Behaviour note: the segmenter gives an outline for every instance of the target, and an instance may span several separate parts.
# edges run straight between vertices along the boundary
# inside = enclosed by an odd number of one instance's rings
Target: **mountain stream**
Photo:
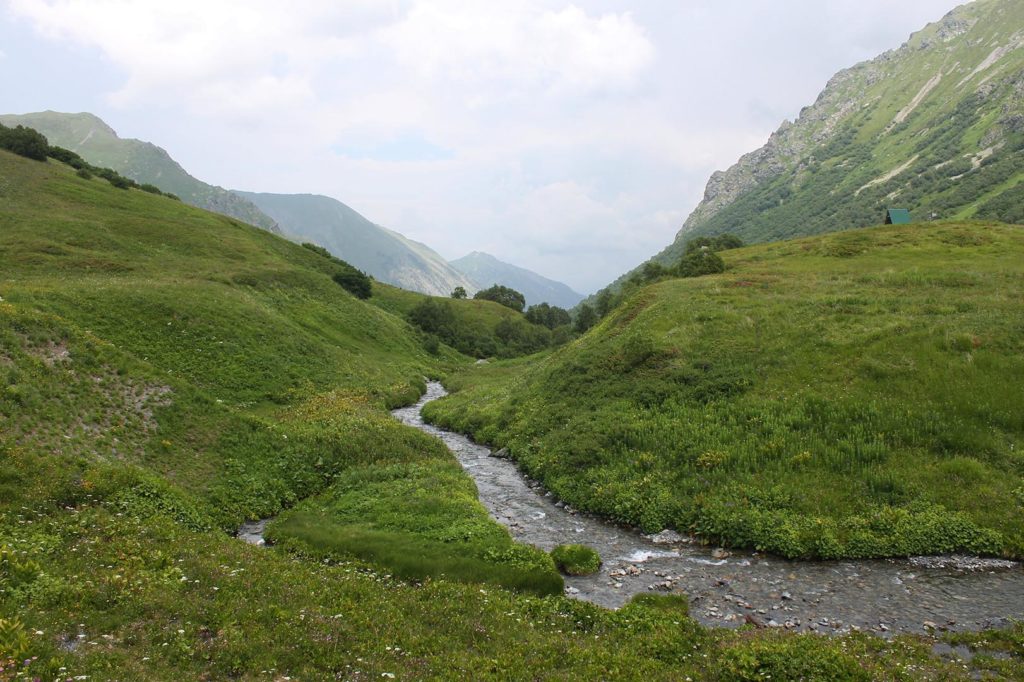
[[[392,411],[401,422],[442,439],[475,481],[482,501],[494,518],[508,528],[516,540],[548,551],[560,544],[580,543],[594,548],[604,560],[600,572],[588,577],[566,577],[566,594],[610,608],[619,608],[637,593],[683,593],[689,596],[691,615],[705,625],[737,627],[750,622],[760,626],[824,632],[845,632],[855,628],[884,634],[1005,627],[1011,619],[1024,620],[1024,568],[1015,562],[969,557],[924,557],[907,559],[824,562],[795,562],[750,551],[711,549],[670,531],[648,536],[574,511],[522,475],[514,462],[493,456],[490,450],[465,437],[424,423],[421,414],[422,406],[447,394],[441,385],[433,381],[418,404]]]

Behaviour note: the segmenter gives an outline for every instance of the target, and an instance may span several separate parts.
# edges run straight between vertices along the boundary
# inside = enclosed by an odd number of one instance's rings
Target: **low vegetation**
[[[949,223],[870,229],[724,252],[726,274],[663,281],[636,292],[584,337],[537,362],[498,363],[449,378],[453,396],[426,406],[430,420],[473,435],[478,440],[508,448],[524,469],[573,506],[652,531],[672,527],[714,542],[767,550],[789,557],[879,557],[960,551],[1024,556],[1024,507],[1015,493],[1024,483],[1021,454],[1024,437],[1024,348],[1019,320],[1024,319],[1024,228],[986,223]]]
[[[568,575],[575,576],[581,576],[594,574],[600,569],[601,559],[597,552],[591,548],[580,544],[556,546],[551,552],[551,557],[559,570]]]

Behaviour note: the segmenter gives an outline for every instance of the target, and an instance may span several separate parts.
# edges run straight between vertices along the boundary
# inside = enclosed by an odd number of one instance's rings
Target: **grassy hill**
[[[664,281],[640,290],[582,338],[537,362],[519,361],[475,369],[448,380],[458,393],[427,408],[428,418],[509,449],[526,471],[572,505],[653,531],[666,526],[699,533],[705,540],[761,548],[793,557],[866,557],[966,551],[1024,556],[1024,263],[1024,228],[983,222],[955,222],[857,230],[723,252],[728,269],[723,275]]]
[[[245,222],[281,234],[275,221],[258,209],[254,204],[232,192],[203,182],[191,176],[163,149],[153,144],[137,140],[120,138],[113,129],[96,116],[85,112],[76,114],[47,111],[21,115],[0,115],[0,124],[11,126],[23,125],[37,130],[46,136],[51,144],[75,151],[91,164],[112,169],[140,183],[150,183],[164,191],[174,194],[188,204],[233,217]]]
[[[712,175],[702,201],[689,217],[672,244],[652,260],[672,266],[684,252],[686,243],[697,237],[732,233],[749,243],[785,239],[872,225],[882,221],[886,207],[909,208],[915,220],[976,218],[1024,223],[1024,5],[1017,0],[978,0],[962,6],[912,36],[905,45],[834,75],[814,103],[804,108],[795,122],[785,122],[763,147],[742,157],[732,168]],[[629,273],[616,281],[615,290],[629,278]]]

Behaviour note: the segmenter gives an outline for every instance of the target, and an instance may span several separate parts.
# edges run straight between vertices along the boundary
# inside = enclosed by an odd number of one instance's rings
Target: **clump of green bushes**
[[[568,575],[575,576],[591,575],[600,569],[601,561],[599,554],[588,546],[577,544],[559,545],[551,551],[551,556],[559,570]]]

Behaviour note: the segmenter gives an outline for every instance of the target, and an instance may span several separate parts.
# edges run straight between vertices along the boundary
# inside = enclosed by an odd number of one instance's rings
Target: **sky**
[[[833,73],[893,48],[961,3],[944,0],[467,0],[0,0],[0,114],[48,110],[95,113],[123,136],[161,145],[196,178],[234,190],[331,195],[376,222],[425,243],[450,260],[479,250],[566,283],[584,294],[598,289],[667,246],[702,196],[709,174],[727,168],[815,99]]]

